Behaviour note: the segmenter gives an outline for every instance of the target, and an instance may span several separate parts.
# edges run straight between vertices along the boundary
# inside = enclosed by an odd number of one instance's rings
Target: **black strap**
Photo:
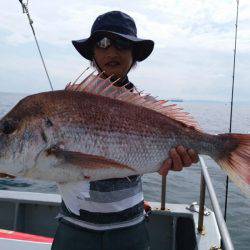
[[[143,214],[143,206],[144,202],[142,201],[136,205],[132,207],[118,212],[104,213],[95,212],[91,212],[84,210],[80,210],[80,216],[77,215],[69,211],[66,206],[64,202],[65,201],[62,201],[61,208],[64,215],[88,222],[98,224],[107,224],[123,222],[131,220]]]
[[[95,181],[91,181],[90,184],[90,189],[91,191],[106,192],[116,191],[123,190],[125,189],[134,187],[140,184],[141,180],[141,177],[137,175],[132,175],[134,176],[130,176],[127,178],[116,178],[101,180]]]

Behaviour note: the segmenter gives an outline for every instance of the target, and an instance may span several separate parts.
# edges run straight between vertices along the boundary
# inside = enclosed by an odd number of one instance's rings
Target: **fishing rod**
[[[233,132],[232,131],[232,118],[233,110],[234,92],[235,74],[235,68],[236,56],[237,40],[238,22],[238,16],[239,4],[239,0],[236,0],[237,6],[236,14],[235,31],[234,51],[233,62],[233,66],[232,83],[231,100],[230,117],[229,133]],[[224,217],[224,218],[226,222],[227,214],[227,209],[228,197],[228,193],[229,179],[227,175],[226,182],[226,187],[225,200]]]
[[[48,80],[50,85],[51,90],[53,91],[53,88],[51,80],[49,76],[49,75],[44,59],[39,45],[38,40],[36,36],[35,31],[33,25],[33,21],[30,16],[28,8],[28,0],[26,4],[21,0],[19,0],[20,4],[22,5],[23,13],[27,14],[27,15],[32,32],[36,43],[36,45],[38,49],[40,57],[42,61],[43,66]]]

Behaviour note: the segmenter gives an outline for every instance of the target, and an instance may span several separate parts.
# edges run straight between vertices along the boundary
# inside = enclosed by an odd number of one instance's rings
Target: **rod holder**
[[[204,218],[205,202],[205,197],[206,185],[204,177],[202,172],[201,172],[200,189],[200,193],[199,210],[198,227],[198,232],[201,234],[205,234],[204,225]]]
[[[165,210],[166,196],[166,182],[167,176],[162,175],[162,182],[161,197],[161,210]]]

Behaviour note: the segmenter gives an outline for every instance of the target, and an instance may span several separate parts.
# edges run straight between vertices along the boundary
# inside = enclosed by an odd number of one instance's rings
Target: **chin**
[[[120,71],[114,70],[108,70],[104,69],[106,77],[107,76],[108,77],[112,75],[117,79],[118,78],[122,78],[123,76],[123,75]]]
[[[121,78],[123,77],[121,75],[114,72],[105,72],[105,74],[108,78],[109,77],[112,75],[112,79],[116,79]]]

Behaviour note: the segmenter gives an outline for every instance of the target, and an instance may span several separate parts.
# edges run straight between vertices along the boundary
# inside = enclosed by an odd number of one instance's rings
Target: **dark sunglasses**
[[[116,49],[121,50],[127,50],[132,48],[132,43],[130,41],[123,39],[118,38],[114,39],[109,39],[111,38],[104,37],[96,43],[96,45],[97,47],[105,49],[111,46],[112,44]]]

